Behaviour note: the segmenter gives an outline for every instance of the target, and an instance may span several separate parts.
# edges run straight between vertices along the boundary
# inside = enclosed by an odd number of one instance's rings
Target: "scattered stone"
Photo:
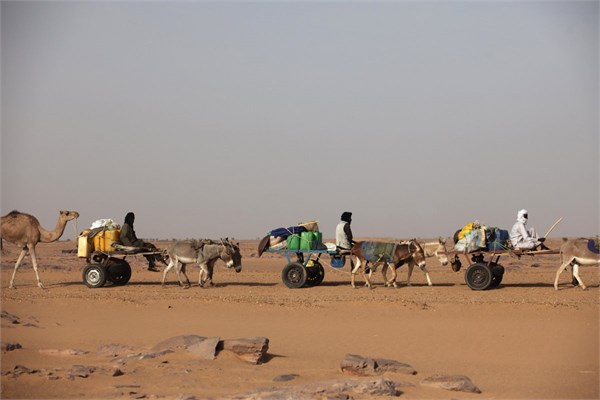
[[[421,385],[439,388],[442,389],[454,391],[459,391],[475,393],[481,393],[481,391],[478,387],[473,384],[471,380],[467,376],[461,375],[441,375],[437,374],[427,378],[420,382]]]
[[[16,365],[10,373],[14,378],[18,377],[23,374],[36,374],[40,372],[39,370],[35,369],[31,369],[26,367],[22,365]]]
[[[146,395],[142,393],[133,392],[129,392],[129,396],[132,398],[137,399],[141,399],[146,398]]]
[[[17,343],[11,343],[1,342],[1,351],[6,352],[11,351],[22,348],[21,344]]]
[[[116,368],[112,375],[114,377],[116,377],[124,375],[124,371],[123,373],[120,369]]]
[[[166,350],[152,352],[142,353],[138,353],[129,355],[115,359],[114,358],[114,363],[120,364],[122,365],[128,362],[132,361],[136,361],[155,358],[173,352],[172,350],[164,349]]]
[[[89,353],[87,351],[72,349],[41,349],[40,348],[39,353],[48,355],[67,356],[71,356],[84,355]]]
[[[417,372],[412,366],[394,360],[382,359],[375,359],[376,367],[376,372],[382,373],[386,372],[390,372],[406,374],[413,375],[417,374]]]
[[[20,324],[20,319],[19,317],[9,313],[5,311],[2,311],[0,317],[1,319],[5,319],[9,321],[10,323],[15,324]]]
[[[114,357],[124,353],[131,352],[135,350],[131,347],[120,344],[109,344],[103,345],[97,347],[96,351],[98,355],[109,355]]]
[[[346,379],[306,385],[290,386],[283,388],[274,388],[236,395],[228,398],[232,400],[269,400],[286,398],[287,399],[317,399],[346,400],[361,396],[370,398],[376,396],[397,396],[401,394],[396,388],[393,382],[385,379]]]
[[[269,339],[264,337],[257,337],[253,338],[229,339],[219,342],[218,350],[225,350],[233,352],[237,357],[243,361],[253,364],[262,364],[265,360],[265,356],[268,350],[269,343]]]
[[[139,360],[150,359],[159,357],[169,353],[171,353],[174,351],[167,349],[165,350],[152,352],[144,353],[140,355]]]
[[[375,360],[368,358],[363,357],[359,355],[350,354],[346,354],[344,358],[341,363],[341,372],[347,375],[360,376],[368,376],[377,375],[376,368]]]
[[[67,378],[72,380],[77,377],[84,378],[86,378],[90,376],[96,369],[96,367],[92,366],[77,365],[73,365],[73,367],[67,374]]]
[[[290,381],[295,379],[300,375],[294,374],[282,374],[284,375],[280,375],[273,378],[273,381],[277,382],[281,382]]]
[[[204,341],[209,338],[201,336],[195,335],[182,335],[174,337],[165,340],[159,343],[152,348],[152,350],[157,351],[165,350],[186,349],[190,346],[194,345],[200,342]]]
[[[371,376],[380,375],[386,372],[390,372],[414,375],[418,372],[411,366],[394,360],[382,359],[374,359],[353,354],[347,354],[341,362],[341,372],[347,375],[358,376]]]
[[[194,395],[186,394],[182,394],[178,396],[173,400],[197,400],[197,399]]]
[[[219,342],[220,342],[220,338],[216,337],[210,337],[206,338],[202,341],[192,344],[187,347],[187,351],[191,353],[195,356],[202,359],[210,360],[214,360]]]

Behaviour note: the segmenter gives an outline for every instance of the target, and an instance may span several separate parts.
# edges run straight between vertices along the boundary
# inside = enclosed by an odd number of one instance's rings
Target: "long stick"
[[[543,237],[546,238],[551,231],[562,221],[563,217],[560,217],[550,228]]]

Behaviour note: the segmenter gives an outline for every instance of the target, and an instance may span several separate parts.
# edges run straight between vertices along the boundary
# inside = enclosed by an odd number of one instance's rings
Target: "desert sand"
[[[174,272],[167,276],[168,286],[160,287],[161,273],[147,271],[143,257],[127,257],[134,272],[128,285],[88,289],[82,281],[83,260],[62,251],[76,248],[74,240],[38,245],[41,278],[47,289],[38,289],[29,258],[17,273],[15,290],[7,288],[19,248],[6,242],[1,258],[2,344],[20,344],[22,348],[2,352],[1,398],[107,399],[120,398],[192,399],[251,398],[249,394],[269,388],[295,387],[350,378],[341,374],[340,363],[346,354],[395,360],[413,366],[417,375],[386,373],[383,377],[396,383],[399,399],[599,399],[599,268],[583,266],[581,275],[589,290],[572,287],[569,273],[563,273],[559,292],[553,289],[554,276],[559,264],[559,255],[500,259],[506,270],[502,284],[495,290],[473,291],[464,282],[464,269],[453,273],[449,266],[441,266],[434,257],[427,260],[434,286],[428,287],[422,272],[415,270],[410,287],[405,286],[406,268],[399,270],[400,288],[384,288],[380,273],[373,276],[374,289],[349,287],[349,266],[339,271],[325,265],[325,278],[321,286],[289,290],[281,281],[281,271],[287,260],[281,255],[267,254],[257,258],[257,241],[242,241],[243,270],[237,274],[219,262],[214,273],[215,287],[182,289],[176,283]],[[151,350],[158,342],[179,335],[197,335],[224,339],[266,337],[271,343],[264,363],[257,365],[242,362],[231,353],[219,352],[214,360],[197,359],[184,350],[118,365],[116,358]],[[421,385],[422,380],[435,374],[467,375],[482,393],[455,392]],[[87,377],[72,375],[77,366],[94,367]],[[187,269],[192,280],[198,281],[198,267]],[[551,248],[559,248],[561,238],[548,241]],[[116,345],[110,354],[100,351],[108,345]],[[292,375],[289,381],[273,380],[282,375]],[[352,394],[352,398],[370,398],[369,394]],[[308,398],[323,398],[323,393],[315,393]],[[154,242],[161,249],[168,242]]]

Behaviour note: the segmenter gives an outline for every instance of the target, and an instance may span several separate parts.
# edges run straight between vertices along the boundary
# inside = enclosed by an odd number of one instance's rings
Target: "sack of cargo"
[[[297,224],[298,226],[303,227],[307,230],[305,231],[314,232],[319,232],[318,221],[314,220],[311,220],[306,222],[301,222]]]
[[[490,251],[504,250],[508,248],[509,236],[509,231],[497,228],[488,228],[490,232],[489,238],[486,230],[486,239],[488,240],[487,245],[487,249]]]
[[[291,226],[293,227],[283,228],[284,227],[274,229],[269,233],[270,235],[271,236],[287,238],[289,236],[293,234],[298,234],[298,235],[303,232],[307,229],[301,226]]]

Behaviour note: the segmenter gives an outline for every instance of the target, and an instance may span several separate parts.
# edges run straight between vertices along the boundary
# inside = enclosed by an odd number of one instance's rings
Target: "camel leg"
[[[555,290],[558,290],[558,282],[560,274],[569,266],[572,260],[572,259],[562,264],[557,271],[554,284]]]
[[[21,252],[16,262],[12,276],[9,287],[15,289],[14,282],[16,273],[22,261],[27,253],[27,248],[24,247]]]
[[[581,286],[583,290],[586,290],[587,288],[581,279],[579,273],[579,265],[577,262],[573,262],[572,267],[573,265],[573,269],[572,271],[573,275],[577,280],[580,286]]]
[[[33,267],[36,277],[38,285],[40,288],[44,289],[44,287],[40,279],[38,271],[38,266],[37,259],[35,251],[35,246],[33,245],[28,244],[29,251],[32,262]]]

